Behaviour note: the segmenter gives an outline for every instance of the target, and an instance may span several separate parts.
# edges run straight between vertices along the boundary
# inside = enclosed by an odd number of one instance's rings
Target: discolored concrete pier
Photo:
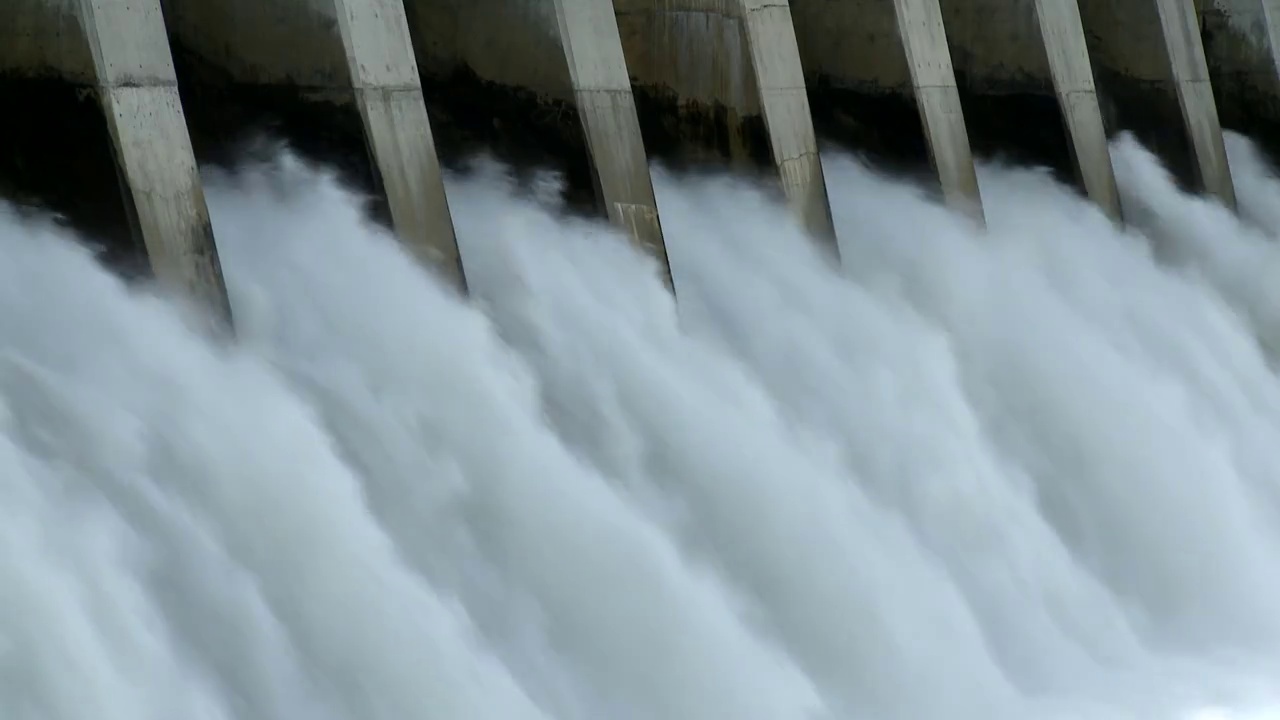
[[[853,92],[855,105],[863,99],[897,95],[914,99],[929,158],[946,204],[979,220],[983,217],[982,203],[948,43],[948,36],[937,0],[791,0],[805,73],[816,85]]]
[[[129,236],[144,248],[156,280],[190,295],[215,314],[229,320],[230,312],[209,217],[189,138],[159,0],[7,0],[0,5],[0,75],[5,81],[0,93],[10,96],[5,113],[54,113],[42,122],[68,123],[68,115],[84,113],[83,104],[46,99],[71,92],[94,97],[97,106],[77,129],[105,129],[107,137],[63,137],[64,148],[47,147],[49,164],[69,148],[81,148],[87,156],[96,155],[95,143],[109,144]],[[96,198],[105,188],[86,187],[73,190]],[[109,208],[97,216],[110,224],[117,213]],[[60,207],[74,217],[81,211],[72,202]],[[9,134],[4,140],[22,143],[28,140]],[[90,163],[79,157],[66,157],[69,163]],[[103,174],[91,169],[87,175],[99,181]],[[21,155],[22,147],[0,151]],[[33,178],[19,178],[19,185]]]
[[[1029,154],[1031,160],[1069,166],[1073,180],[1108,216],[1119,221],[1121,210],[1090,56],[1076,0],[941,0],[955,64],[967,105],[965,112],[992,135],[982,145],[993,153],[1000,142]]]
[[[662,114],[670,134],[689,138],[739,163],[752,159],[773,165],[784,196],[802,224],[818,239],[834,247],[834,229],[789,4],[775,0],[613,0],[627,64],[635,89],[645,97],[652,112]]]
[[[214,70],[202,79],[232,88],[246,86],[312,103],[316,117],[352,108],[358,114],[374,186],[383,194],[395,232],[415,256],[463,289],[465,280],[406,21],[402,0],[164,0],[169,29],[175,44],[200,67]]]
[[[1219,118],[1200,33],[1199,20],[1193,0],[1078,0],[1089,48],[1101,90],[1111,106],[1110,126],[1114,128],[1131,129],[1144,141],[1158,150],[1185,184],[1213,196],[1228,207],[1235,208],[1235,192],[1224,147]]]
[[[659,262],[669,284],[670,272],[634,99],[610,0],[406,0],[421,74],[435,85],[442,112],[458,116],[458,125],[480,126],[510,127],[530,144],[556,144],[567,154],[580,155],[599,208]],[[489,106],[475,107],[475,99],[489,100]],[[518,125],[534,126],[526,136]]]

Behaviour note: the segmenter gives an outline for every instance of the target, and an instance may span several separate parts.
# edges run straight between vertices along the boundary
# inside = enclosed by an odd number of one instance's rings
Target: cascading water
[[[523,184],[485,160],[448,184],[474,297],[463,302],[415,267],[333,179],[288,155],[206,182],[240,334],[234,343],[206,337],[179,307],[113,278],[63,232],[0,209],[0,716],[8,720],[384,720],[427,719],[704,720],[1161,719],[1280,718],[1280,415],[1279,184],[1245,138],[1229,138],[1241,216],[1179,192],[1156,160],[1127,138],[1113,149],[1131,228],[1124,232],[1040,171],[986,166],[981,173],[990,229],[984,232],[839,153],[824,158],[842,244],[843,270],[815,251],[766,192],[741,180],[655,175],[680,306],[666,294],[652,265],[603,224],[564,217],[554,203],[555,177]]]

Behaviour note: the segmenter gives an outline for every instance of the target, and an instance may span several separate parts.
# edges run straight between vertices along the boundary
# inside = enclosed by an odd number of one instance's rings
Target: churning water
[[[1047,718],[1201,720],[1280,718],[1280,571],[1280,185],[1244,138],[1229,138],[1242,216],[1177,191],[1155,158],[1126,138],[1113,147],[1132,229],[1122,232],[1039,170],[984,167],[981,175],[991,230],[983,232],[846,156],[827,154],[826,171],[842,241],[843,271],[808,244],[767,192],[735,179],[656,177],[680,302],[679,312],[650,264],[604,225],[559,215],[553,177],[521,184],[492,162],[450,179],[449,192],[475,296],[465,303],[414,267],[333,178],[288,156],[206,183],[241,336],[234,344],[203,336],[182,309],[112,278],[73,240],[49,225],[0,214],[0,718],[7,720],[1038,720]]]

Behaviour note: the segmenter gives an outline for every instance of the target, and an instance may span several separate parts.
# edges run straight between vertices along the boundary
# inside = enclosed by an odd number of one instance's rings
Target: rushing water
[[[204,336],[185,310],[110,276],[65,232],[0,210],[0,718],[7,720],[525,720],[1263,719],[1280,706],[1280,566],[1280,185],[1244,138],[1229,141],[1241,216],[1178,191],[1155,159],[1127,138],[1113,148],[1131,228],[1124,232],[1039,170],[983,167],[987,232],[845,156],[824,158],[842,246],[843,270],[809,245],[768,193],[741,180],[655,174],[680,307],[665,293],[653,266],[604,225],[559,214],[553,176],[523,184],[489,161],[448,182],[475,299],[463,301],[414,267],[333,178],[288,156],[206,182],[240,334],[234,343]]]

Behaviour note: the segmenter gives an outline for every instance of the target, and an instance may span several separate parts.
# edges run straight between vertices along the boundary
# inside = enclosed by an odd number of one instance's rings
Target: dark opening
[[[879,169],[930,187],[937,187],[937,179],[931,165],[927,141],[916,102],[910,92],[874,92],[837,87],[826,75],[808,79],[808,94],[816,132],[821,140],[861,157]]]
[[[1122,131],[1131,131],[1140,142],[1160,157],[1179,185],[1186,191],[1199,192],[1203,187],[1176,97],[1164,84],[1127,78],[1113,71],[1095,66],[1105,125],[1111,137]]]
[[[563,199],[568,208],[586,214],[598,214],[593,173],[581,120],[575,107],[571,103],[540,96],[532,91],[485,81],[464,65],[445,75],[432,75],[422,70],[421,79],[438,155],[443,166],[453,169],[463,169],[469,159],[479,154],[488,154],[510,166],[517,179],[523,181],[539,170],[552,170],[563,175],[565,183]]]
[[[198,164],[218,167],[232,173],[246,160],[267,159],[276,142],[282,142],[306,160],[335,168],[340,180],[366,197],[366,211],[378,222],[390,226],[390,211],[378,188],[365,139],[361,117],[349,94],[282,85],[253,85],[234,82],[225,72],[186,49],[175,37],[170,39],[190,137]]]
[[[6,112],[0,114],[0,196],[23,210],[52,213],[58,223],[69,227],[99,251],[104,262],[128,276],[148,272],[145,250],[135,240],[116,166],[108,126],[96,91],[55,79],[0,76],[0,97],[5,98]]]

